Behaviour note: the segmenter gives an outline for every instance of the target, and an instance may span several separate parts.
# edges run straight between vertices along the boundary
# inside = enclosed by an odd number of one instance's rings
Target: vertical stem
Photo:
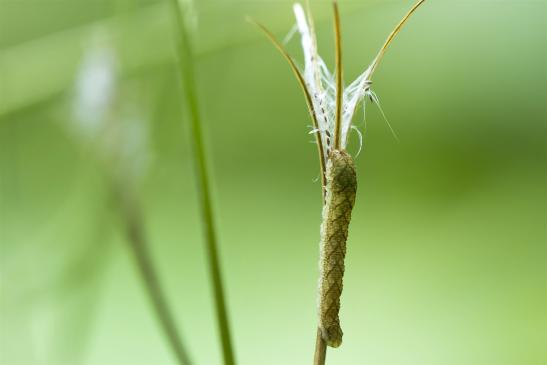
[[[199,191],[200,205],[205,234],[207,255],[214,294],[215,306],[222,347],[224,365],[234,365],[235,361],[230,332],[220,268],[210,191],[210,182],[206,162],[206,158],[201,121],[198,105],[194,75],[195,71],[193,55],[187,30],[181,9],[178,0],[171,0],[176,23],[177,39],[178,70],[186,99],[186,104],[189,114],[194,163],[197,176],[197,183]]]
[[[318,327],[317,331],[316,340],[314,359],[313,365],[323,365],[325,364],[326,356],[326,344],[321,335],[321,331]]]
[[[343,83],[342,62],[340,23],[338,7],[336,1],[333,2],[334,18],[335,40],[335,61],[336,83],[336,102],[335,119],[334,142],[334,149],[336,150],[340,149],[341,141],[341,123]]]
[[[126,226],[126,232],[133,254],[147,291],[151,300],[161,325],[179,364],[182,365],[191,365],[190,360],[181,338],[158,278],[156,269],[151,258],[148,242],[146,240],[143,228],[141,212],[131,194],[124,194],[120,188],[116,186],[114,190],[116,201],[120,208],[121,214]]]

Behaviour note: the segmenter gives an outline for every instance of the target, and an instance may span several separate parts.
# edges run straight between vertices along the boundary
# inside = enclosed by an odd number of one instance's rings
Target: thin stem
[[[324,365],[326,360],[326,347],[327,349],[326,343],[323,339],[321,334],[321,330],[318,328],[317,330],[316,341],[313,365]]]
[[[259,27],[288,62],[303,91],[310,116],[312,120],[314,130],[316,130],[315,137],[316,135],[316,143],[318,151],[320,166],[320,171],[322,179],[322,195],[323,199],[326,191],[326,163],[323,151],[323,143],[319,129],[319,126],[316,115],[313,108],[313,104],[311,95],[306,85],[304,78],[290,55],[282,45],[268,29],[261,24],[256,22],[248,17],[249,22]]]
[[[334,142],[334,149],[336,150],[340,149],[341,141],[341,137],[340,133],[341,127],[341,120],[343,84],[341,43],[341,35],[339,14],[337,2],[333,1],[334,18],[335,40],[335,61],[336,83],[336,110],[335,119]]]
[[[190,128],[192,137],[193,157],[197,178],[200,200],[200,205],[205,234],[207,256],[214,294],[215,306],[222,348],[224,365],[235,365],[235,359],[232,344],[221,273],[211,199],[210,182],[207,166],[207,161],[200,115],[194,77],[195,71],[193,55],[186,26],[178,0],[171,0],[175,17],[177,36],[178,70],[184,92],[190,120]]]
[[[384,55],[388,47],[395,37],[399,32],[403,26],[410,17],[417,9],[419,6],[425,2],[425,0],[419,0],[407,13],[396,26],[390,34],[374,60],[370,70],[369,79],[371,79],[374,72]]]
[[[175,355],[180,365],[190,365],[191,361],[184,346],[173,316],[158,278],[157,271],[151,258],[149,246],[144,233],[141,212],[136,203],[133,197],[123,193],[121,188],[116,186],[113,188],[115,197],[120,209],[126,228],[127,237],[144,284],[164,332]]]

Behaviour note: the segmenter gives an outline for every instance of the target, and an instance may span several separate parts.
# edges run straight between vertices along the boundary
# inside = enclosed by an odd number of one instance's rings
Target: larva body
[[[342,342],[342,332],[339,319],[340,301],[343,285],[343,276],[345,268],[344,261],[346,250],[346,243],[351,215],[355,200],[357,184],[355,167],[351,156],[344,151],[334,150],[329,155],[326,172],[327,181],[325,203],[323,209],[323,220],[321,226],[319,295],[319,325],[322,337],[326,344],[332,347],[339,347]]]

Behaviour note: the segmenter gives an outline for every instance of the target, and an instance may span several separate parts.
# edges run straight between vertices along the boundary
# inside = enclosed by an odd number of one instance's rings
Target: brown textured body
[[[355,167],[351,156],[344,151],[334,150],[329,155],[326,172],[327,181],[325,203],[323,209],[323,220],[321,226],[320,261],[319,300],[319,326],[323,340],[331,347],[341,346],[343,333],[341,329],[339,320],[340,300],[343,286],[344,262],[346,251],[346,243],[351,215],[355,200],[357,184]]]

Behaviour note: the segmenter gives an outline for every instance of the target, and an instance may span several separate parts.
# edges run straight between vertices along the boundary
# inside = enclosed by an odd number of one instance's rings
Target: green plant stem
[[[196,91],[194,76],[195,68],[189,36],[178,0],[171,0],[175,17],[178,64],[178,69],[189,115],[194,164],[196,169],[197,183],[199,191],[200,205],[205,234],[207,256],[213,287],[216,312],[222,347],[224,365],[235,365],[235,360],[232,345],[221,274],[211,200],[210,183],[206,162],[206,154],[203,139],[203,135]]]
[[[191,361],[184,346],[173,316],[159,281],[157,271],[151,258],[149,246],[144,233],[141,212],[133,196],[129,193],[124,193],[121,187],[117,186],[113,188],[117,204],[119,205],[120,213],[124,221],[127,237],[139,271],[145,286],[164,332],[175,355],[180,365],[190,365]]]

